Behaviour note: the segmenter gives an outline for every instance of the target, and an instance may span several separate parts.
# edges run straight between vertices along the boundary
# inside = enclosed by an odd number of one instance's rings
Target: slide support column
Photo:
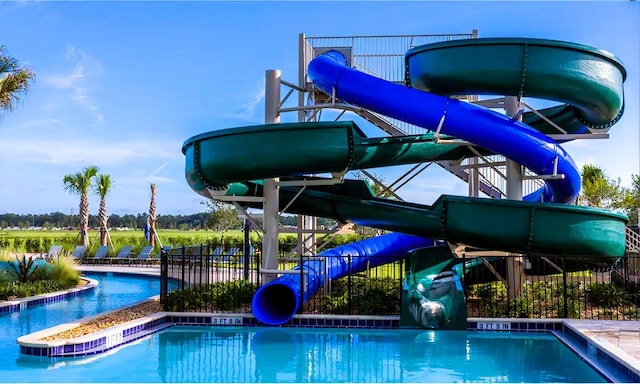
[[[476,167],[470,168],[469,171],[468,185],[469,189],[469,196],[474,197],[479,197],[479,171],[477,167],[478,163],[478,158],[474,157],[469,159],[469,165],[476,165]]]
[[[278,265],[278,245],[279,223],[279,195],[278,178],[272,178],[268,179],[264,179],[263,192],[264,201],[263,208],[263,226],[264,232],[262,248],[262,268],[272,270],[277,269]],[[266,70],[265,93],[265,124],[273,124],[280,123],[280,94],[281,70]],[[265,273],[262,277],[262,284],[271,282],[276,276]]]
[[[317,228],[317,218],[312,216],[302,215],[298,215],[297,226],[297,238],[298,256],[314,256],[316,253],[316,236],[315,231]],[[306,69],[308,64],[312,57],[307,57],[310,51],[304,34],[299,33],[299,60],[298,85],[302,90],[307,88],[307,83]],[[307,118],[308,110],[302,109],[298,111],[298,122],[316,121],[316,118],[310,119]],[[305,96],[308,94],[305,92],[298,92],[298,106],[303,108],[306,104]]]
[[[507,281],[509,282],[508,291],[508,296],[509,300],[513,300],[521,294],[522,285],[524,281],[524,264],[522,258],[511,255],[507,261]],[[523,180],[522,165],[507,158],[506,163],[507,186],[506,191],[507,199],[514,200],[522,200],[523,196],[523,187],[522,189]],[[504,106],[506,114],[511,117],[517,114],[519,107],[519,101],[517,97],[513,96],[505,96]]]

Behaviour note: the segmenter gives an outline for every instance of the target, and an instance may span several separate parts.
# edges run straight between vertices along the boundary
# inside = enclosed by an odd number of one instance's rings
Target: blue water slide
[[[565,177],[546,180],[545,186],[524,198],[530,201],[571,202],[578,196],[581,184],[579,172],[574,162],[564,149],[547,136],[520,122],[488,109],[454,99],[437,95],[389,82],[347,67],[345,57],[337,51],[329,51],[313,59],[308,66],[308,74],[314,84],[328,94],[333,94],[344,102],[419,126],[434,131],[440,126],[440,132],[465,140],[516,161],[539,175],[561,174]],[[325,279],[337,279],[347,274],[362,271],[366,266],[373,267],[404,258],[410,250],[434,245],[434,241],[403,234],[391,234],[328,250],[317,256],[326,258],[327,267],[322,260],[304,262],[301,268],[306,275],[304,287],[301,283],[300,274],[285,274],[260,288],[253,297],[252,310],[257,319],[266,324],[274,325],[286,323],[297,311],[324,283]]]
[[[364,271],[368,268],[372,268],[402,259],[413,249],[429,247],[442,243],[416,236],[396,233],[381,236],[330,249],[317,255],[319,259],[304,262],[301,267],[296,267],[291,270],[292,274],[285,274],[273,281],[260,287],[254,296],[252,302],[252,310],[255,317],[263,323],[270,325],[276,325],[285,323],[291,319],[301,305],[314,295],[320,287],[324,286],[325,279],[337,279],[347,275]],[[300,268],[304,277],[304,286],[301,281]]]
[[[524,200],[547,201],[561,203],[571,203],[578,195],[581,185],[579,170],[573,160],[565,150],[552,139],[523,123],[491,110],[462,101],[433,94],[390,82],[361,72],[347,66],[347,61],[341,53],[336,51],[330,51],[313,59],[308,66],[308,74],[314,85],[328,94],[333,94],[344,102],[433,131],[441,125],[440,133],[453,136],[485,148],[517,162],[539,175],[563,174],[563,179],[548,179],[542,191],[536,191]]]

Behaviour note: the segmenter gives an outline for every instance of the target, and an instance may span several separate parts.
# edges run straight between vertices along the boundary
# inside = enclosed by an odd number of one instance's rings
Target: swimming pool
[[[49,358],[22,356],[18,362],[19,366],[30,368],[28,376],[16,376],[10,381],[87,382],[460,382],[606,382],[603,378],[554,336],[547,333],[476,332],[454,331],[343,329],[322,329],[191,326],[175,326],[102,355],[53,361]]]
[[[158,294],[160,282],[158,277],[153,277],[115,274],[111,275],[87,273],[86,276],[98,281],[98,286],[92,291],[64,300],[44,305],[40,305],[20,311],[0,314],[0,355],[2,359],[0,366],[0,381],[5,382],[29,381],[34,382],[46,382],[54,380],[46,370],[46,366],[28,366],[27,370],[20,362],[24,360],[16,341],[20,336],[84,317],[111,310],[137,302]]]

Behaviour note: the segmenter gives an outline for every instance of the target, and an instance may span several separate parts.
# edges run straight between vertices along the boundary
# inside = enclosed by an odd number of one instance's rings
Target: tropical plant
[[[38,265],[34,265],[34,258],[26,258],[26,255],[23,255],[22,260],[16,255],[16,262],[8,262],[8,271],[9,275],[16,281],[22,283],[26,283],[32,280],[34,274],[38,268]]]
[[[88,191],[92,183],[93,178],[95,178],[99,170],[97,166],[88,166],[78,173],[65,175],[63,179],[64,187],[65,190],[71,193],[80,195],[79,212],[81,224],[80,225],[81,229],[80,234],[80,243],[85,246],[88,246],[88,231],[89,209]]]
[[[630,188],[624,188],[623,195],[620,204],[620,206],[628,216],[630,220],[630,223],[639,224],[638,211],[640,207],[640,175],[632,175],[632,184]]]
[[[30,82],[35,81],[35,73],[26,67],[21,67],[17,59],[8,55],[5,47],[0,45],[0,110],[11,111],[14,109],[16,102],[20,101],[20,96],[28,91]]]
[[[96,176],[96,182],[95,189],[96,193],[100,196],[99,219],[99,229],[100,245],[107,245],[108,239],[108,218],[106,202],[106,196],[111,190],[113,185],[113,181],[110,175],[106,174],[100,174]]]
[[[75,260],[70,257],[61,256],[49,262],[32,258],[18,257],[13,261],[3,262],[0,266],[0,300],[5,300],[36,295],[63,290],[77,286],[80,282],[80,275],[76,268]]]
[[[611,209],[616,209],[620,207],[620,202],[623,196],[623,189],[620,185],[620,180],[615,181],[607,177],[603,169],[594,165],[586,164],[582,170],[582,188],[581,199],[583,204],[595,207]]]
[[[584,294],[590,304],[595,306],[599,306],[607,308],[611,308],[623,306],[629,299],[629,295],[623,288],[619,287],[612,283],[604,282],[594,282],[585,287]]]

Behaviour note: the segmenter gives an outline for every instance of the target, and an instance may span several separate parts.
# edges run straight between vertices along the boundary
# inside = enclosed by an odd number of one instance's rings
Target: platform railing
[[[313,86],[306,76],[306,66],[313,57],[329,49],[340,49],[347,57],[349,65],[363,72],[370,74],[391,82],[405,83],[405,67],[404,56],[408,50],[420,45],[444,41],[477,38],[479,31],[475,30],[470,33],[454,34],[371,36],[315,37],[305,37],[301,45],[301,70],[304,79],[299,86],[313,93]],[[481,192],[490,197],[495,198],[506,197],[506,187],[505,166],[488,166],[484,163],[488,162],[495,163],[507,160],[502,156],[496,155],[484,160],[480,159],[478,171]],[[425,129],[400,120],[391,118],[369,111],[361,111],[356,113],[392,136],[422,134],[426,133]],[[437,162],[440,166],[464,181],[468,181],[470,172],[468,169],[457,168],[457,165],[446,162]],[[528,179],[523,182],[523,191],[525,195],[541,187],[542,181],[534,179]],[[466,95],[459,98],[472,102],[478,101],[476,95]],[[525,170],[524,176],[533,176],[531,172]],[[468,165],[468,160],[460,165]]]
[[[391,82],[405,84],[405,67],[404,56],[408,50],[417,46],[437,42],[474,38],[478,36],[477,29],[469,33],[447,34],[370,36],[314,37],[304,37],[304,41],[301,47],[301,71],[305,80],[299,86],[313,92],[313,87],[306,75],[306,68],[310,60],[318,54],[329,49],[340,49],[347,57],[350,66],[364,72]],[[424,134],[426,129],[395,119],[385,117],[389,124],[400,129],[405,134]],[[396,132],[387,132],[393,136]],[[384,126],[379,127],[385,131]]]
[[[625,235],[626,239],[626,251],[629,253],[640,253],[640,234],[628,227],[626,227]]]

